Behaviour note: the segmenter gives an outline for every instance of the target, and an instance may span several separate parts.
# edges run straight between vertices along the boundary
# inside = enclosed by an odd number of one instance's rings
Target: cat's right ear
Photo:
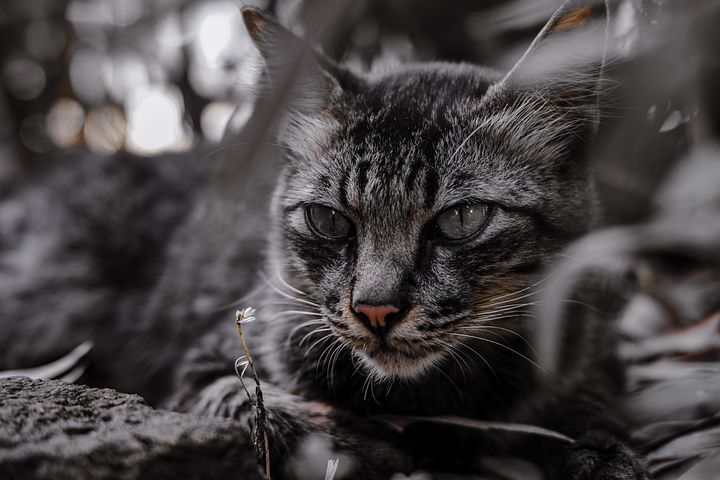
[[[304,115],[316,115],[327,109],[329,103],[343,92],[339,78],[346,73],[330,60],[317,52],[306,42],[295,35],[262,10],[252,7],[243,7],[241,11],[248,32],[264,60],[265,76],[261,81],[259,92],[261,96],[270,96],[282,100],[289,110]]]
[[[597,123],[598,115],[597,105],[605,81],[603,73],[608,54],[609,8],[606,0],[566,0],[556,11],[521,58],[508,73],[499,86],[507,90],[517,89],[528,92],[535,92],[546,100],[562,108],[570,109],[575,113],[584,113],[586,117]]]

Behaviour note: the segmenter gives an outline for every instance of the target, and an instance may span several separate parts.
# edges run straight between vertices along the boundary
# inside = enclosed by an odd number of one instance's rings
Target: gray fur
[[[598,124],[597,105],[602,59],[594,55],[562,65],[577,67],[560,81],[526,66],[544,52],[554,31],[598,24],[596,16],[584,23],[572,15],[579,6],[570,1],[550,22],[518,66],[508,76],[472,65],[436,63],[404,66],[388,73],[352,73],[316,54],[307,54],[298,85],[308,85],[308,71],[318,75],[314,87],[325,86],[325,95],[295,87],[293,102],[279,124],[277,141],[286,147],[286,161],[273,196],[265,271],[265,293],[258,307],[260,322],[247,329],[263,380],[273,389],[323,404],[334,418],[352,418],[359,436],[373,430],[367,414],[453,415],[541,424],[584,439],[568,452],[549,445],[538,450],[539,460],[557,478],[645,478],[640,464],[612,431],[620,434],[608,417],[610,402],[622,390],[622,374],[614,354],[614,339],[581,297],[568,315],[584,318],[571,324],[563,354],[567,362],[566,377],[555,385],[544,384],[525,335],[531,322],[538,322],[530,309],[543,278],[543,268],[569,241],[591,228],[595,202],[586,149]],[[192,411],[241,417],[249,413],[246,399],[228,370],[237,351],[229,326],[205,338],[203,347],[190,351],[172,406]],[[405,438],[376,431],[384,457],[390,447],[398,458],[408,454],[412,466],[472,463],[484,440],[447,436],[445,445],[430,450],[425,443],[438,434],[430,429]],[[483,229],[463,241],[450,242],[436,236],[434,219],[449,206],[477,202],[487,204],[492,212]],[[269,408],[295,421],[292,427],[272,425],[275,459],[300,447],[288,440],[288,431],[327,434],[340,446],[348,433],[336,424],[322,426],[307,420],[313,412],[281,400]],[[273,21],[252,10],[251,26],[272,77],[290,35]],[[352,308],[359,299],[377,305],[406,303],[409,307],[381,339],[369,331]],[[349,237],[331,241],[318,235],[308,222],[306,208],[318,204],[340,213],[354,225]],[[597,470],[599,450],[617,452],[608,469]],[[381,460],[367,474],[385,478],[392,470]]]

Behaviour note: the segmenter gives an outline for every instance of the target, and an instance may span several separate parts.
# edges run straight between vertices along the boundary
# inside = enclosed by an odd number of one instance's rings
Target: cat
[[[553,44],[586,31],[601,45],[607,14],[605,6],[570,1],[557,11],[519,62],[506,74],[467,64],[434,63],[407,65],[385,73],[355,74],[320,55],[259,9],[243,8],[244,21],[264,60],[270,86],[294,50],[310,60],[298,72],[297,86],[277,129],[277,141],[286,149],[286,160],[277,182],[267,223],[269,230],[258,320],[244,328],[259,371],[268,417],[272,477],[301,478],[298,453],[309,442],[318,441],[341,457],[345,478],[388,478],[397,470],[474,471],[480,453],[523,450],[554,479],[648,479],[642,460],[626,442],[623,426],[613,416],[613,403],[623,392],[623,375],[611,328],[591,310],[574,306],[562,351],[563,361],[557,380],[543,381],[527,338],[537,320],[530,308],[533,292],[543,280],[545,266],[561,248],[591,228],[596,208],[587,150],[598,123],[603,64],[573,52],[548,76]],[[229,321],[197,342],[186,354],[168,406],[173,409],[240,419],[254,431],[254,413],[232,367],[241,350]],[[419,423],[399,434],[378,418],[388,414],[414,416],[450,415],[478,419],[527,423],[550,428],[577,439],[572,445],[508,435],[485,435]]]

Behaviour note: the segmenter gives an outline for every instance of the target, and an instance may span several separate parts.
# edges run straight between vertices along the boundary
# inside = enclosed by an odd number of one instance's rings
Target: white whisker
[[[295,310],[290,310],[288,311],[284,311],[280,312],[272,317],[271,319],[275,320],[274,319],[289,315],[304,315],[320,317],[324,317],[324,315],[320,313],[314,312],[303,311]]]
[[[282,283],[285,286],[295,293],[305,296],[309,294],[293,286],[283,278],[281,273],[279,269],[276,269],[276,275],[277,277]]]
[[[304,342],[305,342],[307,338],[317,333],[331,331],[331,329],[329,326],[326,326],[315,329],[304,336],[299,343],[299,346],[302,346]],[[314,343],[313,346],[315,345]]]
[[[478,357],[489,369],[499,382],[499,378],[493,368],[483,355],[481,354],[471,346],[466,344],[467,343],[460,342],[458,345],[463,348],[467,348],[468,349]]]
[[[525,355],[510,347],[501,343],[482,337],[465,334],[457,333],[449,333],[449,335],[464,337],[482,341],[490,343],[501,347],[508,350],[526,360],[536,367],[542,371],[544,371],[543,368],[534,361]]]
[[[308,349],[305,353],[304,357],[305,359],[316,345],[330,337],[334,336],[334,333],[331,333],[327,335],[318,340],[309,347]],[[329,331],[330,329],[329,327],[328,329],[323,331]],[[318,333],[318,330],[314,331]]]
[[[503,331],[511,334],[521,339],[532,351],[536,355],[537,353],[532,345],[524,336],[517,332],[513,330],[506,328],[498,326],[490,325],[482,325],[480,326],[473,326],[461,327],[461,330],[466,330],[475,331],[480,330],[493,329]]]
[[[312,325],[325,325],[324,321],[320,319],[314,319],[302,323],[291,330],[288,335],[286,342],[286,346],[289,347],[292,339],[297,331],[305,327],[308,327]]]

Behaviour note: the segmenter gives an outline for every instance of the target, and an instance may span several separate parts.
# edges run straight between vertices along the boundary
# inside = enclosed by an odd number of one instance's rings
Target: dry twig
[[[250,307],[236,311],[236,327],[244,353],[244,356],[238,358],[235,363],[235,371],[248,397],[255,412],[255,437],[254,442],[259,464],[264,464],[265,474],[266,478],[270,479],[270,463],[269,444],[267,424],[267,416],[264,404],[260,381],[251,355],[243,334],[242,325],[254,321],[255,308]],[[255,400],[251,395],[243,379],[243,375],[249,365],[250,370],[255,383]],[[243,368],[241,372],[238,370],[241,365]]]

